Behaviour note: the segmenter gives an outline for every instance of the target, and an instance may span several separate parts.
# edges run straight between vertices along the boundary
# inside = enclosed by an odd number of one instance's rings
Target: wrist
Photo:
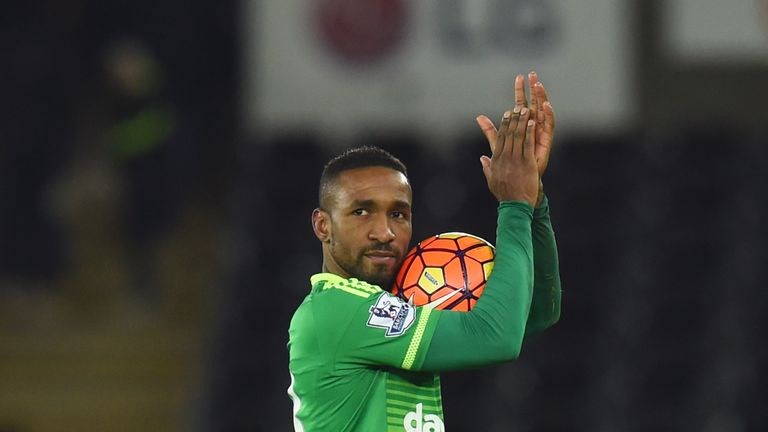
[[[539,186],[538,193],[534,208],[539,209],[541,206],[544,200],[545,195],[544,194],[544,190],[543,183],[540,178],[539,182]]]
[[[503,200],[499,201],[498,208],[499,211],[506,208],[516,208],[523,211],[523,212],[528,214],[532,217],[533,213],[535,210],[531,204],[531,203],[525,200]]]

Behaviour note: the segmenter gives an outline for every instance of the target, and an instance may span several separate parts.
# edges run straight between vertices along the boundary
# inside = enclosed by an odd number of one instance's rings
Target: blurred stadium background
[[[308,276],[320,268],[320,250],[308,224],[321,168],[328,157],[350,144],[376,144],[391,150],[408,164],[415,192],[415,241],[441,231],[462,230],[493,239],[495,211],[476,158],[487,149],[473,119],[480,112],[495,117],[511,104],[513,75],[535,68],[548,89],[559,119],[555,153],[545,180],[559,242],[564,292],[562,322],[542,336],[528,340],[520,361],[491,369],[443,375],[447,425],[453,431],[675,431],[740,432],[768,430],[765,326],[768,309],[768,231],[768,113],[768,1],[637,0],[568,2],[553,0],[234,0],[217,2],[46,0],[3,3],[0,19],[0,432],[111,431],[290,431],[286,340],[289,317],[308,289]]]

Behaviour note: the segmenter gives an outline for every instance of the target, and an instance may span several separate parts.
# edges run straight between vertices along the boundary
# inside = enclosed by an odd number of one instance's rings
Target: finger
[[[534,87],[537,82],[539,82],[537,73],[535,71],[531,71],[528,75],[529,82],[529,86],[532,88]]]
[[[515,79],[515,86],[514,84],[515,89],[514,94],[515,92],[515,103],[517,107],[527,107],[528,105],[525,93],[525,87],[524,89],[525,82],[524,78],[522,74],[518,74]]]
[[[484,155],[480,157],[480,160],[483,172],[488,182],[489,180],[490,182],[491,173],[490,169],[491,161],[491,159]]]
[[[532,93],[535,93],[535,97],[536,98],[532,97],[532,101],[534,98],[537,102],[537,106],[538,108],[535,119],[539,124],[540,126],[544,123],[545,119],[544,107],[543,106],[544,101],[541,95],[543,89],[543,85],[538,80],[533,86]]]
[[[542,114],[546,119],[544,121],[537,124],[537,137],[535,145],[535,154],[538,170],[540,175],[543,175],[548,164],[548,160],[550,156],[553,143],[554,133],[554,112],[549,102],[547,102],[543,105]]]
[[[481,129],[485,137],[488,142],[492,154],[496,154],[496,144],[497,130],[494,124],[486,115],[481,115],[476,118],[477,123]]]
[[[534,152],[536,144],[535,141],[535,133],[536,123],[533,119],[529,119],[526,123],[526,129],[525,142],[523,152],[523,154],[526,159],[535,160],[535,152]]]
[[[537,96],[539,99],[539,105],[543,107],[543,103],[548,101],[548,96],[545,88],[543,84],[539,81],[538,80],[539,85],[535,87],[537,87]]]
[[[538,112],[540,108],[535,90],[538,79],[536,72],[533,71],[528,74],[529,88],[530,100],[531,118],[535,120],[538,118]]]
[[[523,107],[520,112],[520,114],[518,117],[518,121],[515,125],[515,128],[513,142],[513,147],[512,151],[514,156],[522,156],[523,152],[523,145],[526,138],[526,130],[527,124],[530,114],[530,109]]]
[[[505,139],[503,152],[510,153],[514,152],[515,142],[514,136],[516,132],[520,117],[520,113],[522,109],[528,109],[524,107],[516,106],[512,111],[508,126],[504,133]]]
[[[554,111],[550,102],[546,101],[543,105],[543,110],[545,119],[544,120],[547,132],[553,132],[555,125],[555,115]]]
[[[495,150],[492,155],[495,156],[503,152],[507,146],[507,137],[510,124],[513,113],[510,111],[505,111],[502,118],[494,143]]]

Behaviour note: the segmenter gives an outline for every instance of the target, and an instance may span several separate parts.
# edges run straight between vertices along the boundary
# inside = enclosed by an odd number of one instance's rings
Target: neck
[[[330,258],[326,255],[324,255],[322,266],[322,272],[334,274],[344,278],[349,278],[350,276],[342,269]]]

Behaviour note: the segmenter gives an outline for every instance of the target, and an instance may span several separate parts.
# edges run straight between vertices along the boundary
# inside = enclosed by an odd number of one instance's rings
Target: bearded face
[[[406,253],[412,232],[411,221],[411,189],[406,177],[398,171],[384,167],[368,167],[348,170],[340,173],[332,190],[333,197],[328,209],[316,210],[313,219],[316,234],[323,243],[324,270],[347,278],[354,277],[388,290]]]

